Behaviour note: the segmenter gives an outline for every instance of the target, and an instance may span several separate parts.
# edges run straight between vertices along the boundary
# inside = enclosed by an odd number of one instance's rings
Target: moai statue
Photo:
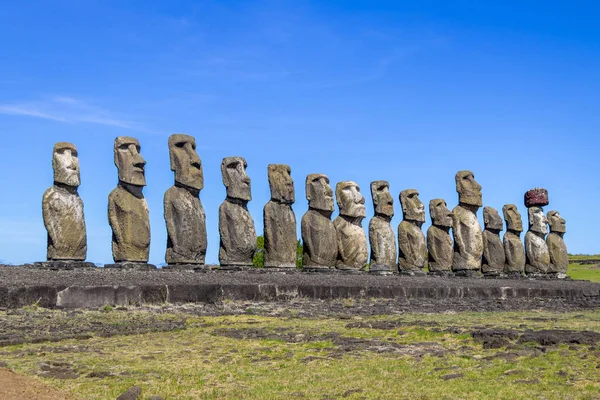
[[[371,191],[375,213],[369,224],[369,238],[371,249],[369,273],[392,273],[396,271],[397,256],[396,239],[390,222],[394,215],[393,198],[389,190],[389,183],[386,181],[375,181],[371,183]]]
[[[221,269],[246,269],[251,267],[256,248],[256,233],[253,219],[246,206],[251,199],[251,192],[250,179],[246,173],[247,163],[243,157],[227,157],[222,160],[221,168],[223,184],[226,188],[226,199],[219,207],[219,221],[220,245],[219,258]]]
[[[403,214],[403,219],[398,228],[398,237],[399,253],[398,266],[401,273],[412,274],[424,274],[423,269],[427,259],[428,255],[425,236],[420,228],[425,221],[424,205],[418,197],[419,193],[416,189],[408,189],[401,192],[399,196]]]
[[[503,207],[503,213],[506,224],[506,233],[504,234],[503,243],[506,261],[504,273],[511,275],[519,275],[523,274],[526,262],[524,247],[520,236],[523,229],[522,219],[516,205],[512,204],[508,204]]]
[[[117,137],[114,142],[114,159],[118,172],[119,181],[118,186],[109,194],[108,213],[109,222],[112,229],[112,251],[115,264],[104,265],[108,268],[123,268],[152,269],[156,267],[148,264],[150,240],[149,210],[142,191],[146,184],[144,168],[146,163],[140,153],[140,145],[137,139],[130,137]]]
[[[280,164],[268,164],[268,177],[271,195],[271,200],[265,205],[263,213],[264,229],[264,267],[269,268],[287,268],[293,270],[296,266],[297,253],[296,218],[292,206],[295,201],[294,183],[291,176],[291,169],[288,165]]]
[[[432,224],[427,232],[428,262],[429,275],[446,275],[450,273],[452,268],[453,250],[453,246],[452,239],[449,232],[452,225],[452,215],[443,199],[435,199],[430,201],[429,208]]]
[[[498,276],[504,272],[506,259],[502,241],[500,237],[500,233],[503,229],[503,221],[495,208],[485,206],[483,211],[484,217],[483,245],[482,273],[487,276]]]
[[[325,271],[333,267],[336,261],[338,252],[336,230],[331,220],[331,216],[334,210],[334,204],[333,193],[327,176],[322,174],[309,174],[306,179],[306,196],[309,208],[302,218],[301,222],[301,226],[303,246],[303,269],[310,271]]]
[[[566,231],[566,222],[560,215],[558,211],[551,211],[547,213],[547,219],[549,222],[550,228],[550,232],[547,237],[546,240],[549,250],[551,263],[555,268],[559,278],[565,278],[569,262],[567,250],[563,237]]]
[[[203,172],[201,162],[196,150],[196,142],[192,136],[181,134],[172,134],[168,141],[171,169],[174,173],[175,179],[175,184],[164,193],[164,215],[167,231],[167,248],[165,258],[170,268],[191,269],[204,267],[207,247],[206,217],[199,196],[204,184]]]
[[[482,230],[477,218],[476,214],[478,210],[482,205],[482,198],[481,187],[475,180],[472,171],[460,171],[455,175],[456,189],[459,196],[459,204],[452,210],[453,220],[453,234],[454,240],[453,271],[458,275],[473,275],[480,270],[483,252],[483,243]]]
[[[349,181],[341,181],[336,186],[336,197],[340,214],[335,219],[333,223],[336,229],[338,250],[336,266],[337,270],[356,271],[365,268],[368,261],[368,249],[366,236],[362,224],[362,220],[366,217],[365,200],[360,192],[360,188],[355,182]]]
[[[85,263],[87,250],[86,227],[84,217],[84,210],[83,203],[78,193],[78,188],[80,184],[80,172],[77,148],[72,144],[65,142],[59,142],[54,145],[52,164],[54,172],[54,184],[44,193],[42,201],[43,220],[47,231],[47,262],[35,263],[39,267],[57,269],[68,269],[76,267],[93,267],[94,263]]]
[[[525,194],[525,204],[528,209],[528,213],[529,229],[525,236],[525,241],[526,261],[525,272],[532,275],[545,274],[555,272],[551,262],[549,249],[544,237],[548,234],[547,219],[543,211],[542,207],[548,204],[548,192],[544,189],[532,189]]]

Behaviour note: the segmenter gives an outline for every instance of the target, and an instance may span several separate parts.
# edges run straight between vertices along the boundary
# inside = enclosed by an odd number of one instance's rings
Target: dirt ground
[[[69,394],[58,390],[44,384],[33,378],[17,374],[4,368],[0,368],[0,398],[4,400],[75,400],[76,398]]]

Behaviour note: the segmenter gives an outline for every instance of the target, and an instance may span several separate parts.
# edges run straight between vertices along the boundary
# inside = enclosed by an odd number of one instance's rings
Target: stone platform
[[[210,271],[200,273],[192,271],[147,271],[98,268],[50,271],[41,269],[18,267],[0,267],[0,307],[13,308],[36,304],[44,307],[95,308],[105,305],[208,303],[219,303],[225,301],[272,302],[323,302],[340,299],[354,299],[358,301],[378,299],[393,301],[399,311],[433,311],[470,310],[479,311],[540,309],[563,310],[600,307],[600,283],[567,280],[495,279],[419,276],[383,276],[370,274],[272,273],[262,270],[232,272]]]

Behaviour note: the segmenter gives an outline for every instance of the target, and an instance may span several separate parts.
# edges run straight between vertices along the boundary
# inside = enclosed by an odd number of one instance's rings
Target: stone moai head
[[[558,211],[549,211],[547,214],[547,219],[550,226],[550,231],[557,233],[566,233],[566,222],[564,218],[562,218]]]
[[[246,172],[247,164],[246,160],[241,157],[234,156],[224,158],[221,165],[222,181],[226,188],[227,197],[245,201],[249,201],[252,199],[251,194],[251,181]]]
[[[391,219],[394,215],[393,198],[389,190],[389,183],[386,181],[380,180],[382,181],[375,181],[371,183],[371,192],[376,216],[377,215],[382,215],[390,218]]]
[[[425,209],[423,204],[419,198],[419,192],[414,189],[408,189],[402,191],[399,196],[403,214],[403,219],[405,220],[414,221],[422,223],[425,222]]]
[[[429,204],[429,210],[432,221],[432,225],[438,226],[440,227],[451,228],[453,223],[451,211],[447,207],[445,200],[441,199],[432,199]]]
[[[506,222],[506,227],[507,231],[522,232],[523,230],[523,226],[521,216],[516,205],[512,204],[508,204],[503,206],[503,212],[504,218]]]
[[[170,165],[171,169],[175,174],[175,181],[181,184],[198,190],[202,190],[204,185],[203,171],[200,159],[196,151],[196,143],[194,137],[183,134],[174,134],[169,137],[168,142],[170,158]]]
[[[529,230],[533,232],[539,233],[544,235],[548,233],[548,229],[547,225],[548,221],[541,207],[528,207]]]
[[[312,209],[333,212],[334,206],[333,192],[330,183],[329,179],[326,175],[320,174],[309,174],[306,179],[306,198],[309,203],[309,208]]]
[[[486,206],[483,211],[484,221],[484,225],[485,229],[490,231],[499,232],[503,230],[503,222],[497,210],[491,207]]]
[[[137,139],[130,137],[121,136],[116,138],[114,142],[114,162],[118,169],[119,180],[125,183],[138,186],[145,186],[146,184],[144,168],[146,163],[140,153],[140,145]]]
[[[482,200],[481,185],[475,181],[473,172],[466,170],[458,172],[455,177],[456,185],[456,189],[459,195],[459,203],[469,205],[480,207],[482,206]]]
[[[293,204],[295,201],[295,196],[294,183],[291,174],[291,169],[288,165],[282,164],[268,164],[268,178],[271,195],[271,200],[277,202],[285,204]]]
[[[54,145],[53,152],[53,157],[52,164],[54,172],[54,182],[63,184],[68,186],[77,187],[80,185],[80,169],[77,149],[72,143],[64,142],[59,142]]]
[[[341,181],[336,186],[336,198],[340,213],[342,215],[354,218],[364,218],[366,215],[366,210],[364,205],[365,201],[364,197],[360,192],[360,188],[355,182],[349,181]]]

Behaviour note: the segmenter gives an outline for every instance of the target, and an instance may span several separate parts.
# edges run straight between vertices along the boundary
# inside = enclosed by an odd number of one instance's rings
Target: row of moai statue
[[[567,250],[564,242],[565,220],[554,210],[544,215],[542,207],[548,204],[547,190],[534,189],[526,193],[525,200],[529,215],[529,228],[523,245],[520,236],[523,230],[521,217],[515,205],[509,204],[502,207],[507,230],[502,243],[503,222],[496,209],[484,207],[484,231],[480,226],[476,213],[482,205],[481,187],[470,170],[456,173],[456,187],[460,202],[450,213],[443,199],[430,200],[429,207],[432,224],[425,236],[421,228],[425,220],[425,211],[417,190],[408,188],[399,194],[403,218],[398,227],[397,241],[390,223],[394,213],[393,199],[386,181],[371,182],[371,191],[375,213],[369,224],[370,258],[369,272],[385,274],[397,272],[413,275],[423,274],[427,262],[429,274],[470,275],[481,272],[485,275],[522,274],[565,274],[568,263]],[[329,180],[324,174],[309,174],[306,179],[306,196],[309,208],[301,220],[303,250],[302,268],[307,271],[364,271],[369,262],[367,238],[361,224],[366,215],[363,196],[356,182],[344,181],[335,185],[339,215],[332,221],[334,199]],[[207,245],[206,220],[200,197],[204,184],[202,166],[193,136],[174,134],[168,140],[171,167],[176,182],[164,194],[164,214],[167,230],[166,263],[172,268],[199,269],[204,268]],[[117,137],[114,142],[114,161],[118,170],[119,184],[109,195],[108,217],[112,232],[112,252],[115,263],[104,267],[123,268],[156,268],[149,264],[150,228],[148,207],[142,191],[146,181],[139,141],[130,137]],[[83,205],[77,191],[80,181],[78,154],[74,144],[62,142],[55,144],[53,155],[54,185],[43,195],[43,216],[48,235],[47,261],[37,264],[44,267],[61,266],[94,266],[85,262],[87,245]],[[219,208],[219,227],[220,239],[219,260],[221,269],[245,269],[251,266],[256,249],[256,232],[253,219],[247,208],[251,193],[246,161],[241,157],[223,158],[221,169],[226,198]],[[272,163],[267,170],[272,199],[264,206],[264,259],[266,268],[290,270],[296,267],[296,219],[291,205],[296,201],[290,166]],[[551,231],[546,238],[548,221]]]

